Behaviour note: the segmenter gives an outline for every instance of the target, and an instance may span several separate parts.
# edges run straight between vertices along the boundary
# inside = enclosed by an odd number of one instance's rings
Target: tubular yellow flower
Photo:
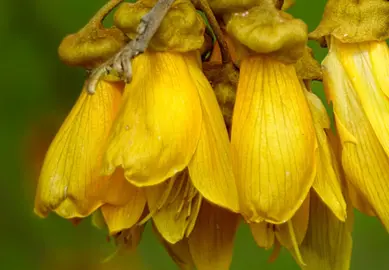
[[[125,88],[122,106],[111,133],[104,161],[104,174],[110,174],[118,167],[123,167],[127,181],[139,187],[153,186],[162,183],[187,167],[191,181],[203,197],[212,202],[235,212],[239,210],[235,181],[232,169],[228,136],[221,112],[211,86],[202,72],[197,53],[202,44],[196,41],[203,40],[204,24],[189,1],[181,0],[174,3],[165,20],[169,22],[182,18],[166,35],[161,31],[170,27],[165,21],[151,42],[159,52],[150,50],[133,60],[133,79]],[[137,26],[136,20],[127,15],[138,16],[135,11],[144,12],[149,9],[150,1],[140,1],[134,4],[121,5],[115,16],[115,23],[130,34]],[[186,38],[197,40],[189,44]],[[180,38],[186,41],[179,43]]]
[[[45,158],[38,184],[35,203],[35,212],[41,216],[46,216],[49,211],[53,211],[66,218],[83,217],[88,215],[104,203],[120,204],[127,199],[125,193],[107,192],[108,189],[112,188],[121,183],[116,174],[112,178],[105,176],[101,176],[101,163],[106,141],[121,100],[122,83],[103,80],[98,85],[99,93],[92,96],[83,91],[80,97],[58,132],[50,146]]]
[[[388,112],[389,107],[383,78],[388,69],[383,63],[387,62],[387,48],[385,42],[376,42],[349,44],[344,44],[332,37],[331,40],[329,53],[323,62],[325,68],[324,79],[326,92],[329,100],[333,102],[335,118],[342,146],[342,163],[346,178],[353,193],[351,197],[360,210],[367,210],[368,215],[373,212],[380,218],[385,227],[389,230],[389,182],[389,173],[387,169],[389,165],[389,159],[386,151],[388,143],[385,139],[387,132],[386,116],[385,112]],[[365,206],[360,206],[361,200],[355,201],[360,196],[369,203]]]
[[[253,56],[242,61],[233,119],[232,136],[233,160],[236,170],[238,192],[240,196],[241,212],[248,221],[258,222],[263,220],[273,223],[282,223],[290,219],[301,205],[308,193],[313,183],[316,173],[316,151],[317,145],[316,138],[309,109],[293,65],[287,65],[268,57],[258,56]]]
[[[183,55],[176,53],[170,53],[164,52],[160,53],[146,52],[133,60],[134,75],[131,83],[126,85],[121,110],[115,123],[110,137],[105,159],[106,164],[104,172],[109,175],[119,166],[124,167],[126,178],[133,184],[139,186],[148,186],[161,183],[186,167],[191,159],[196,149],[200,135],[202,120],[202,112],[197,90],[191,78]]]
[[[294,67],[295,62],[302,57],[306,47],[307,33],[306,25],[301,21],[293,18],[289,15],[275,7],[274,1],[262,1],[260,6],[252,8],[245,12],[234,13],[226,17],[226,28],[228,33],[245,47],[247,52],[240,65],[240,75],[233,117],[231,140],[234,167],[241,210],[242,214],[247,221],[256,223],[264,221],[276,224],[283,223],[291,219],[306,197],[314,181],[316,173],[316,156],[317,143],[311,115],[302,89]]]
[[[35,201],[35,212],[41,216],[46,216],[49,211],[54,211],[61,216],[69,219],[87,216],[104,203],[115,205],[124,204],[128,198],[126,193],[129,187],[121,175],[116,173],[111,177],[101,175],[102,158],[110,130],[122,99],[123,83],[113,76],[106,76],[96,85],[99,93],[92,96],[87,94],[84,88],[76,103],[62,125],[56,136],[51,144],[44,161],[38,183]],[[81,30],[64,38],[58,50],[61,60],[70,65],[82,66],[90,69],[95,67],[114,54],[125,42],[127,38],[121,31],[114,27],[107,29],[102,26],[102,19],[121,1],[115,0],[105,4]]]

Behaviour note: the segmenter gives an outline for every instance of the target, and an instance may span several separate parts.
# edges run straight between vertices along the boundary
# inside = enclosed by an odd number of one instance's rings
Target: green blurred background
[[[0,4],[0,13],[1,97],[0,101],[1,145],[1,186],[0,204],[1,210],[0,227],[2,234],[0,238],[0,269],[98,269],[97,264],[113,252],[113,244],[107,242],[105,232],[98,230],[87,220],[76,226],[54,215],[50,215],[47,219],[40,219],[33,214],[33,198],[38,170],[34,160],[36,151],[45,147],[44,142],[50,139],[78,96],[86,73],[81,69],[67,67],[58,60],[57,47],[64,36],[81,28],[101,5],[105,4],[105,0],[85,0],[49,1],[45,0],[17,1],[2,0]],[[351,269],[389,269],[389,236],[377,220],[357,213],[354,231],[354,246]],[[231,269],[299,269],[285,250],[275,263],[266,263],[269,253],[257,248],[247,227],[242,225],[239,230],[236,241],[233,261]],[[139,253],[147,269],[176,269],[171,260],[159,244],[148,227],[141,243]],[[308,24],[310,32],[318,25],[325,4],[324,0],[299,0],[290,11],[293,15],[302,19]],[[130,269],[133,257],[116,259],[104,269]],[[327,51],[310,42],[318,60],[322,60]],[[322,87],[317,82],[314,86],[314,91],[322,96]]]

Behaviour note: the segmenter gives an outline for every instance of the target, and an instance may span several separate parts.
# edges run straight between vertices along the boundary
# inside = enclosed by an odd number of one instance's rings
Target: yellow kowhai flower
[[[389,229],[389,199],[388,195],[389,185],[386,180],[389,176],[387,169],[389,162],[386,139],[387,129],[385,111],[389,110],[389,103],[384,89],[388,86],[385,85],[387,68],[384,64],[385,62],[389,64],[388,49],[385,42],[375,42],[359,44],[344,44],[332,37],[330,45],[330,51],[323,63],[325,70],[325,82],[328,99],[333,102],[335,119],[342,145],[342,163],[347,180],[351,188],[362,200],[362,205],[360,205],[361,200],[354,200],[355,207],[364,212],[377,215],[381,220],[387,229]]]
[[[45,158],[38,184],[36,194],[35,209],[36,213],[45,217],[49,211],[54,211],[65,218],[84,217],[91,213],[104,203],[116,205],[125,203],[128,198],[126,192],[131,190],[132,186],[124,180],[123,176],[116,172],[110,177],[101,175],[101,165],[104,147],[111,126],[116,114],[121,97],[122,83],[103,80],[98,84],[99,93],[92,96],[83,91],[80,97],[64,122],[50,146]]]
[[[311,115],[302,89],[293,64],[303,53],[307,37],[305,24],[276,9],[273,3],[264,3],[260,6],[253,8],[245,12],[232,14],[227,21],[226,28],[229,33],[249,50],[246,57],[242,59],[240,67],[240,75],[233,117],[231,142],[233,153],[233,164],[235,169],[241,212],[245,219],[250,222],[260,222],[265,221],[276,224],[283,223],[290,220],[307,196],[315,178],[316,170],[316,157],[317,143]]]
[[[41,216],[46,216],[49,211],[54,211],[61,216],[69,219],[87,216],[99,207],[105,203],[115,205],[125,204],[133,192],[134,187],[125,181],[123,174],[117,172],[110,177],[101,175],[102,159],[110,130],[121,102],[124,84],[113,77],[107,76],[100,81],[97,87],[99,93],[92,96],[83,91],[53,140],[49,148],[44,161],[38,183],[35,202],[35,212]],[[59,48],[59,55],[65,63],[91,68],[102,63],[124,44],[126,37],[116,28],[105,29],[101,23],[106,14],[116,5],[118,1],[111,1],[106,4],[90,21],[85,27],[75,34],[69,35],[64,39]]]
[[[104,174],[112,174],[117,167],[123,167],[127,181],[139,187],[152,186],[163,182],[188,167],[191,182],[205,199],[235,212],[239,209],[229,147],[228,136],[218,104],[210,85],[202,72],[197,52],[202,46],[204,30],[204,24],[191,3],[183,0],[174,3],[150,44],[149,50],[133,60],[133,79],[125,88],[121,108],[110,135],[104,161]],[[134,4],[126,3],[120,6],[115,15],[115,24],[130,36],[136,29],[138,23],[137,18],[148,11],[156,1],[140,1]],[[170,22],[177,19],[178,15],[186,18],[172,28]]]
[[[357,209],[369,215],[376,215],[389,231],[389,185],[387,180],[389,176],[387,168],[389,164],[389,146],[387,138],[389,133],[388,117],[389,107],[387,84],[389,71],[388,67],[389,61],[388,47],[385,41],[389,36],[387,14],[389,3],[384,1],[370,0],[357,2],[343,0],[341,1],[329,1],[326,6],[325,15],[317,29],[311,34],[312,38],[317,39],[324,43],[324,38],[329,47],[329,52],[322,64],[324,68],[324,82],[327,98],[333,105],[335,120],[342,146],[341,159],[352,202]]]
[[[108,215],[104,204],[101,208],[104,220],[111,235],[117,236],[119,232],[126,232],[132,236],[132,231],[152,218],[155,229],[168,247],[188,243],[194,265],[199,269],[228,269],[231,262],[233,242],[238,220],[238,215],[210,204],[204,198],[231,210],[238,211],[238,206],[235,183],[232,171],[228,136],[221,112],[211,86],[202,72],[197,51],[202,45],[204,26],[189,1],[176,1],[162,22],[161,26],[153,38],[147,51],[133,60],[133,77],[131,82],[125,86],[121,107],[111,132],[106,150],[104,172],[109,174],[114,170],[123,169],[128,181],[138,187],[139,199],[146,198],[149,214],[139,220],[140,204],[133,195],[126,205],[108,206],[114,212]],[[140,1],[134,4],[122,4],[115,15],[115,24],[130,36],[139,23],[131,18],[147,12],[156,1]],[[177,20],[177,15],[185,17],[184,24],[171,27],[171,19]],[[131,250],[137,245],[131,245]]]

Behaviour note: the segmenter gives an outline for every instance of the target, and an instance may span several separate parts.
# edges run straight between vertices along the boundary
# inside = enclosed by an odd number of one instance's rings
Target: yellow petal
[[[120,101],[123,84],[119,83],[112,83],[101,80],[97,87],[96,95],[88,95],[84,89],[79,98],[61,127],[47,152],[37,188],[35,204],[35,212],[41,216],[46,216],[50,210],[66,218],[86,217],[103,203],[102,197],[109,184],[109,177],[101,176],[101,162],[106,141]]]
[[[315,94],[305,91],[305,93],[312,115],[317,136],[319,156],[317,166],[317,173],[316,178],[313,184],[313,187],[323,201],[334,213],[340,220],[344,221],[346,217],[346,204],[342,194],[342,189],[339,177],[333,165],[333,158],[335,158],[329,143],[325,130],[330,128],[330,121],[324,106],[320,100]]]
[[[188,167],[191,180],[193,184],[203,197],[215,204],[235,212],[239,210],[237,191],[232,167],[231,152],[228,135],[225,125],[224,120],[211,86],[199,67],[189,63],[195,62],[196,58],[192,57],[187,59],[189,70],[199,93],[203,119],[200,137],[196,151]]]
[[[389,142],[388,138],[389,130],[389,101],[387,93],[389,92],[389,81],[386,77],[389,73],[389,63],[388,48],[385,41],[377,42],[369,42],[357,44],[343,44],[334,38],[331,44],[332,48],[337,55],[357,95],[365,113],[382,146],[387,154],[389,154]]]
[[[133,78],[131,83],[126,86],[121,109],[114,125],[109,139],[109,143],[105,158],[105,166],[104,173],[111,174],[119,166],[124,167],[126,179],[138,187],[154,185],[160,183],[186,167],[194,154],[199,139],[202,120],[200,103],[196,87],[188,70],[191,63],[186,62],[183,54],[163,52],[159,53],[146,52],[133,60]]]
[[[169,255],[181,270],[191,270],[194,268],[194,264],[189,249],[188,239],[186,238],[185,238],[174,244],[172,244],[166,241],[154,226],[153,225],[153,230],[157,236],[158,240],[162,243]]]
[[[128,197],[128,201],[124,205],[118,206],[108,204],[104,204],[101,208],[102,213],[109,230],[110,234],[115,234],[119,232],[132,227],[138,222],[144,211],[146,200],[143,189],[134,186],[127,182],[126,183],[126,187],[122,190]]]
[[[330,51],[323,63],[326,69],[324,78],[326,90],[328,92],[333,103],[336,123],[341,141],[342,149],[342,163],[345,174],[346,180],[350,182],[357,192],[366,199],[387,229],[389,230],[389,182],[386,180],[389,179],[389,160],[363,110],[359,99],[339,60],[334,53]],[[350,136],[354,137],[354,141],[349,140]]]
[[[282,223],[290,219],[301,205],[307,195],[316,175],[316,151],[317,147],[316,136],[310,112],[293,65],[287,65],[265,57],[257,56],[248,58],[242,62],[238,89],[233,118],[232,135],[233,162],[236,172],[238,193],[240,197],[240,205],[242,214],[248,221],[257,222],[263,220],[273,223]]]
[[[292,218],[292,219],[283,224],[277,226],[275,235],[277,240],[280,244],[288,249],[295,257],[297,262],[301,265],[305,265],[304,259],[300,252],[299,246],[304,239],[308,228],[310,204],[310,199],[309,195],[308,195],[301,207],[300,207]]]
[[[280,244],[284,246],[290,250],[294,249],[295,244],[300,245],[303,240],[306,234],[308,226],[309,218],[310,203],[310,199],[309,195],[308,195],[301,207],[297,211],[290,221],[293,226],[293,232],[294,236],[290,234],[290,226],[286,223],[277,226],[276,235],[277,239],[280,243]],[[295,236],[296,243],[293,243],[293,238]]]
[[[124,172],[122,168],[117,168],[116,170],[106,182],[106,186],[105,190],[101,190],[103,194],[101,196],[105,203],[105,204],[109,204],[118,206],[122,206],[127,203],[131,199],[135,192],[138,192],[138,189],[131,184],[127,182],[124,176]]]
[[[348,211],[348,217],[346,222],[341,222],[321,200],[315,192],[311,192],[310,213],[310,218],[308,230],[304,240],[300,246],[300,250],[306,266],[301,265],[302,269],[323,270],[348,270],[350,266],[350,262],[352,245],[351,229],[353,220],[352,215],[353,215],[352,211]]]
[[[360,194],[356,188],[349,182],[347,187],[349,192],[350,200],[353,206],[359,211],[369,216],[376,216],[374,210],[370,204],[364,197],[364,196]]]
[[[189,238],[189,249],[196,267],[199,270],[228,270],[231,264],[235,234],[238,224],[239,216],[226,210],[213,205],[203,200],[199,215],[194,229]]]
[[[200,209],[202,198],[190,181],[188,171],[184,170],[163,183],[158,185],[146,188],[146,192],[148,207],[156,228],[166,241],[173,244],[181,240],[192,232],[194,226]]]
[[[266,248],[264,249],[269,249],[274,245],[275,239],[275,232],[277,229],[275,224],[273,224],[265,222],[261,222],[259,223],[249,223],[250,228],[254,239],[259,247]]]

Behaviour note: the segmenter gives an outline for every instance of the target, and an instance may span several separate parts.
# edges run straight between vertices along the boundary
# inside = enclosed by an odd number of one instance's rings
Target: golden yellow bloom
[[[87,216],[103,204],[112,205],[123,205],[132,197],[134,187],[127,182],[119,170],[110,177],[101,175],[102,165],[102,160],[111,126],[117,114],[122,99],[123,83],[113,76],[105,76],[97,85],[98,94],[94,95],[88,95],[84,88],[80,96],[55,137],[46,155],[42,168],[36,193],[35,206],[35,212],[41,216],[46,216],[49,211],[54,211],[61,216],[69,219]],[[95,67],[111,56],[126,42],[127,38],[121,31],[114,27],[107,29],[103,27],[102,20],[120,1],[108,1],[93,17],[86,26],[79,31],[64,38],[58,50],[61,60],[68,64],[86,67],[90,69]]]
[[[284,64],[271,58],[262,56],[252,56],[242,61],[236,101],[234,111],[231,142],[233,151],[233,161],[236,169],[237,185],[241,206],[241,212],[248,221],[256,222],[265,221],[273,223],[283,223],[290,219],[301,205],[313,184],[316,173],[316,152],[317,146],[316,137],[309,108],[293,65]]]
[[[388,48],[385,42],[373,41],[369,42],[345,44],[331,36],[329,53],[323,62],[325,70],[325,83],[328,99],[333,102],[335,118],[342,146],[342,163],[346,178],[352,191],[351,198],[356,206],[370,215],[374,213],[380,218],[385,227],[389,230],[389,181],[389,173],[388,169],[389,163],[389,145],[387,137],[389,129],[388,120],[389,105],[387,85],[389,70],[389,59]],[[367,206],[360,205],[367,200]]]
[[[185,54],[169,52],[146,52],[133,60],[134,76],[132,82],[126,86],[121,109],[109,139],[105,160],[105,173],[110,174],[119,166],[123,167],[128,181],[137,186],[149,186],[161,183],[187,167],[193,184],[207,200],[237,212],[238,206],[234,177],[232,171],[228,136],[221,113],[211,87],[200,69],[196,56],[190,53]]]
[[[242,53],[237,54],[242,58],[240,65],[240,75],[233,117],[231,140],[233,155],[233,165],[235,170],[241,213],[247,221],[256,223],[265,221],[270,223],[279,224],[290,220],[305,199],[313,183],[316,172],[316,155],[317,143],[311,115],[305,97],[295,70],[294,63],[302,56],[306,46],[307,34],[306,26],[303,22],[292,17],[274,6],[274,1],[263,1],[260,5],[243,12],[226,15],[226,30],[237,43],[236,50],[246,50],[246,56]]]
[[[187,168],[192,183],[205,199],[235,212],[239,210],[234,176],[232,170],[228,136],[219,107],[211,86],[202,72],[200,60],[197,54],[204,41],[205,26],[201,18],[190,1],[186,0],[175,1],[150,44],[150,49],[133,60],[133,80],[125,87],[122,106],[111,132],[104,161],[104,174],[112,174],[118,167],[122,167],[128,181],[137,187],[146,187],[160,184]],[[115,24],[129,36],[133,36],[139,22],[139,16],[148,12],[155,3],[155,0],[144,0],[133,4],[127,3],[120,6],[115,15]]]
[[[123,204],[128,196],[123,192],[114,189],[123,182],[123,189],[126,183],[116,174],[112,177],[101,176],[101,163],[105,145],[113,121],[116,115],[121,98],[123,83],[103,80],[98,85],[98,93],[92,96],[83,91],[80,97],[64,122],[53,141],[46,155],[39,180],[36,195],[35,210],[38,215],[46,216],[49,211],[53,211],[66,218],[83,217],[88,215],[104,203],[116,204]]]

